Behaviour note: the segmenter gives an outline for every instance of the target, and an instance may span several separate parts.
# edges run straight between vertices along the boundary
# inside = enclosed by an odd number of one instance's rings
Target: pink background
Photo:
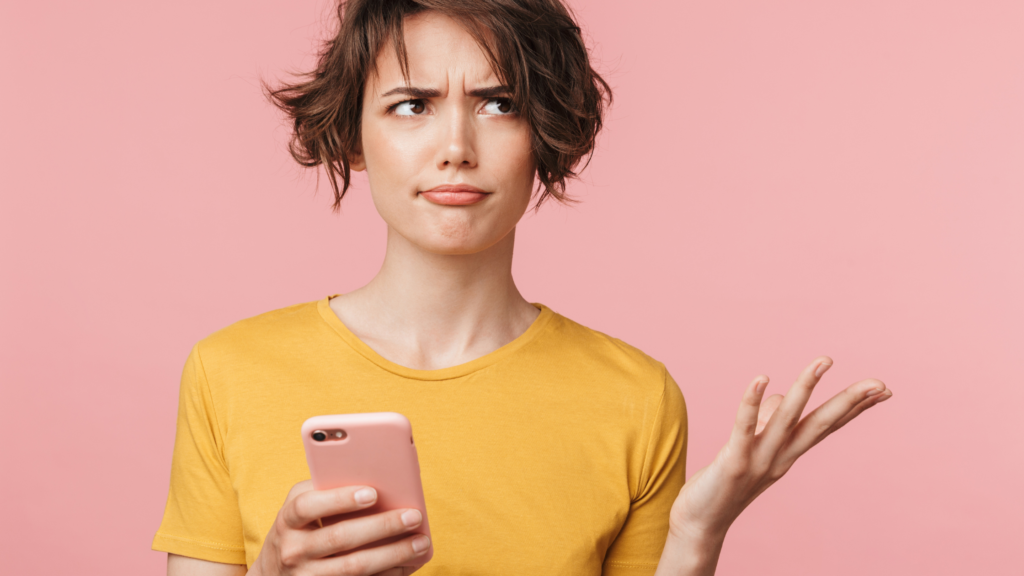
[[[687,396],[691,416],[690,473],[707,463],[727,437],[742,390],[754,375],[767,372],[778,392],[817,354],[830,354],[836,362],[811,404],[866,376],[882,378],[896,395],[817,447],[743,515],[727,538],[720,574],[1020,574],[1019,557],[1011,552],[1024,533],[1021,360],[1024,281],[1024,3],[1013,1],[706,2],[577,0],[581,25],[617,98],[590,169],[571,190],[585,202],[573,209],[550,205],[521,224],[515,272],[525,296],[639,347],[667,364]],[[0,545],[8,574],[159,574],[165,555],[148,550],[166,498],[180,370],[192,343],[239,318],[360,286],[381,262],[384,232],[361,179],[338,217],[330,212],[328,191],[291,162],[284,149],[288,128],[261,95],[257,80],[308,66],[330,4],[322,0],[279,2],[60,2],[4,2],[0,11],[3,72],[2,187],[2,353]]]

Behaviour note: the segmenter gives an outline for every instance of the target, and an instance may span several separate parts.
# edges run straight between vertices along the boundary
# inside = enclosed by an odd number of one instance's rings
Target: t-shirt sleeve
[[[670,510],[685,481],[685,468],[687,437],[687,420],[685,402],[678,386],[666,370],[664,377],[664,391],[647,437],[647,446],[639,482],[633,497],[626,522],[609,549],[605,559],[603,576],[633,576],[654,574],[668,534]]]
[[[163,519],[152,544],[152,549],[210,561],[234,564],[246,564],[240,512],[222,450],[224,445],[199,349],[197,344],[187,359],[182,376],[168,498]]]

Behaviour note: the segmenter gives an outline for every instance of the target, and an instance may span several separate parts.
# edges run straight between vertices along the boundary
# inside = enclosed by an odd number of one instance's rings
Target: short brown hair
[[[567,7],[558,0],[340,0],[337,9],[339,24],[336,35],[323,46],[316,69],[302,76],[301,81],[266,90],[269,98],[291,118],[294,127],[289,149],[296,161],[307,167],[325,166],[335,197],[335,211],[350,185],[349,153],[358,149],[364,89],[370,70],[376,71],[376,57],[386,42],[391,41],[407,82],[409,78],[403,31],[404,17],[432,9],[462,23],[480,45],[500,80],[511,90],[511,100],[530,125],[540,192],[536,207],[549,197],[566,202],[565,180],[578,174],[574,171],[583,157],[591,158],[605,105],[612,103],[611,88],[592,67],[579,29]]]

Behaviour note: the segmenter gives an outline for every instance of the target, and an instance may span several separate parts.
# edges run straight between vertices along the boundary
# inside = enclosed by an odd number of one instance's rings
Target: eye
[[[392,109],[396,115],[403,116],[408,116],[421,115],[425,110],[425,101],[418,99],[414,99],[401,102],[393,106]]]
[[[509,115],[514,114],[516,110],[510,98],[490,98],[483,108],[487,113],[497,115]]]

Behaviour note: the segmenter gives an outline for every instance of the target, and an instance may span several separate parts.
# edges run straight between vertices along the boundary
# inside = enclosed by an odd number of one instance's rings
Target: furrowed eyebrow
[[[403,86],[392,89],[382,94],[379,98],[384,98],[397,94],[409,96],[413,98],[436,98],[441,96],[440,91],[435,89],[427,89]],[[468,95],[473,97],[488,98],[507,96],[512,93],[507,86],[493,86],[471,90]]]
[[[410,96],[414,98],[435,98],[440,96],[441,94],[439,90],[410,87],[397,87],[379,96],[382,98],[398,94]]]
[[[506,86],[494,86],[492,87],[488,87],[471,90],[468,94],[474,97],[489,98],[505,96],[511,96],[511,90]]]

